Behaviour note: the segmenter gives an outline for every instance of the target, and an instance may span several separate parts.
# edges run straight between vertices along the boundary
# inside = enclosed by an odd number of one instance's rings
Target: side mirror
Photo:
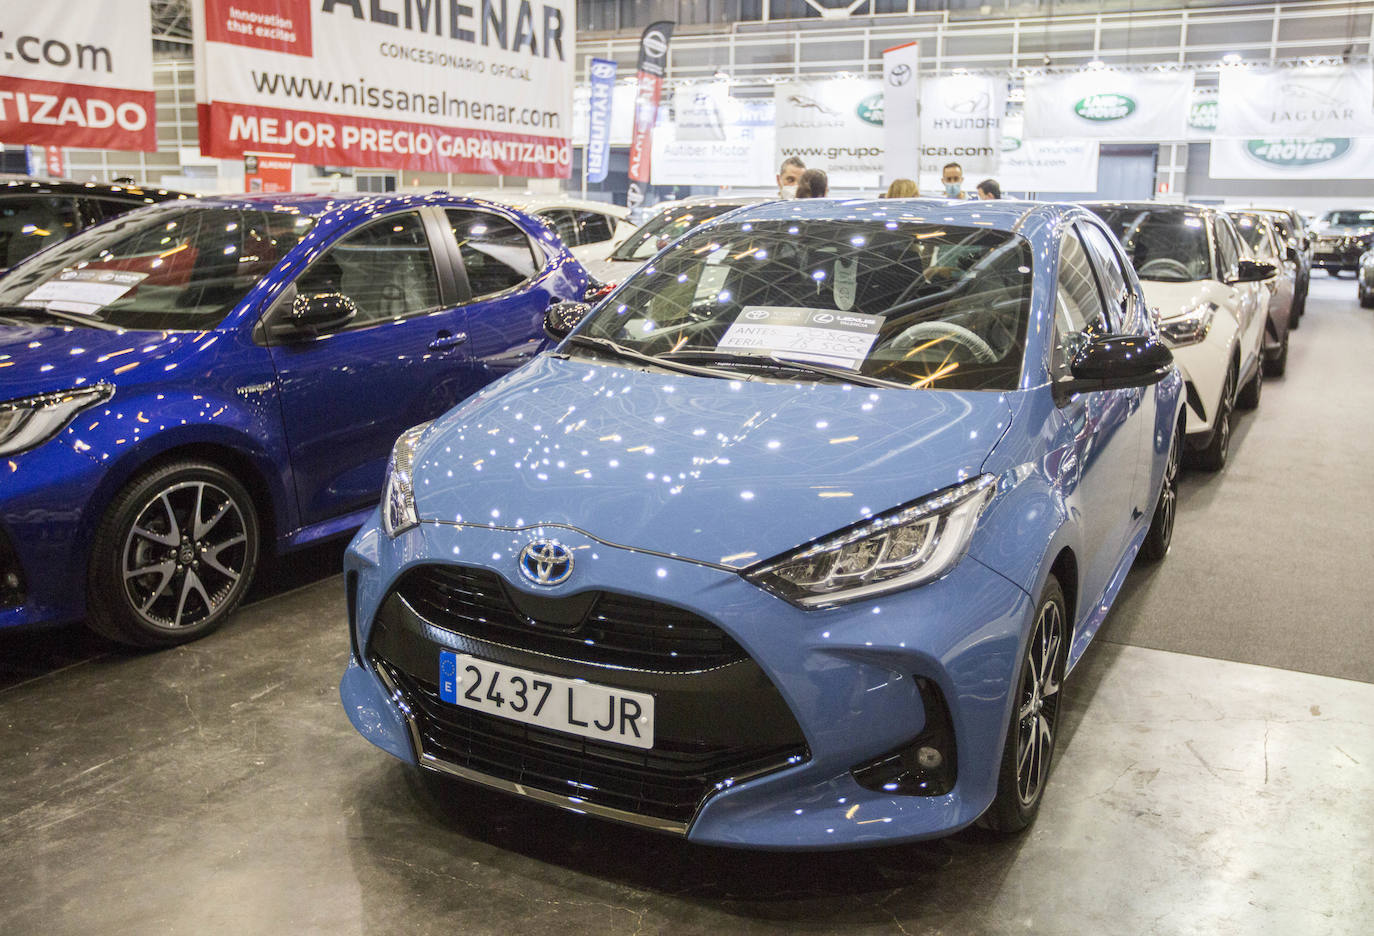
[[[1286,250],[1286,258],[1290,261],[1296,264],[1300,263],[1301,254],[1298,247],[1289,245]]]
[[[293,301],[286,321],[295,332],[303,334],[314,334],[343,327],[356,317],[358,310],[355,302],[349,297],[340,293],[324,293],[311,296],[297,295]]]
[[[1085,341],[1070,364],[1071,376],[1057,382],[1054,387],[1057,399],[1063,400],[1076,393],[1149,386],[1164,378],[1173,367],[1173,354],[1159,337],[1109,335]]]
[[[552,304],[546,312],[543,327],[548,336],[556,340],[562,340],[576,328],[592,308],[590,304],[582,302],[566,301]]]
[[[1277,271],[1273,264],[1266,262],[1245,259],[1241,259],[1238,264],[1237,273],[1227,282],[1234,284],[1263,281],[1275,275]]]

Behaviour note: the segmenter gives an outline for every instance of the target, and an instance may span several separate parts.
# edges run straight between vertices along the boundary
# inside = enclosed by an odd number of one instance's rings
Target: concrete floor
[[[1068,686],[1066,725],[1040,822],[1011,843],[968,832],[935,843],[840,854],[772,855],[709,850],[464,787],[425,782],[356,736],[338,704],[336,683],[348,651],[336,545],[315,550],[270,577],[227,629],[193,646],[150,655],[118,651],[77,629],[0,637],[0,934],[232,934],[873,932],[963,934],[1368,934],[1374,922],[1374,647],[1371,643],[1374,419],[1374,313],[1355,306],[1353,282],[1316,278],[1304,327],[1294,335],[1288,378],[1267,385],[1261,409],[1239,426],[1233,466],[1218,476],[1187,474],[1174,552],[1159,568],[1138,571]]]

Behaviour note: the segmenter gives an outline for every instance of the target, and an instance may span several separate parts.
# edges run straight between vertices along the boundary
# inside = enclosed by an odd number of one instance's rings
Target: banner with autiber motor
[[[576,15],[574,0],[473,0],[469,3],[383,0],[196,0],[194,12],[196,96],[202,153],[232,159],[257,151],[281,152],[305,163],[545,178],[570,177]]]
[[[1374,136],[1374,89],[1369,68],[1337,65],[1282,68],[1257,68],[1231,67],[1221,69],[1218,88],[1218,134],[1225,137],[1266,138],[1341,138]]]
[[[775,106],[772,98],[743,98],[730,95],[728,82],[708,81],[681,85],[674,89],[670,120],[660,119],[653,138],[652,181],[654,185],[772,186],[778,166],[773,161],[775,143]]]
[[[774,87],[776,134],[775,166],[791,155],[799,158],[809,167],[827,171],[830,187],[878,187],[885,171],[884,154],[884,91],[881,79],[838,78],[809,81],[782,82]]]
[[[157,150],[155,91],[153,85],[150,6],[146,3],[121,3],[116,14],[108,0],[66,0],[38,3],[27,0],[0,0],[0,138],[9,143],[148,151]]]
[[[1027,76],[1025,82],[1024,131],[1026,138],[1058,140],[1085,139],[1159,142],[1185,139],[1194,83],[1193,72],[1139,72],[1100,68],[1075,72]]]

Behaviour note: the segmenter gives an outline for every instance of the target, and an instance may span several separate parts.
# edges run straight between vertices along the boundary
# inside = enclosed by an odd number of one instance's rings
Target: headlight
[[[1184,314],[1161,321],[1159,327],[1161,334],[1173,346],[1181,346],[1199,343],[1205,340],[1210,330],[1218,306],[1210,301],[1188,310]]]
[[[413,483],[413,458],[416,446],[426,430],[432,425],[432,421],[415,426],[401,435],[395,444],[387,467],[387,478],[382,505],[382,516],[383,528],[389,536],[394,537],[408,529],[417,526],[419,522],[414,496]]]
[[[996,492],[996,478],[986,475],[937,493],[917,503],[867,521],[746,572],[746,578],[805,608],[831,606],[922,584],[943,576],[963,558],[979,517]]]
[[[0,456],[14,455],[33,448],[56,436],[79,412],[110,399],[115,389],[107,384],[99,384],[89,388],[71,390],[14,400],[0,403]]]

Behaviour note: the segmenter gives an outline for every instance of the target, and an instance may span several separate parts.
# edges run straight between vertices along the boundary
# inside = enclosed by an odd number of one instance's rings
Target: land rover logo
[[[861,100],[856,107],[856,114],[863,121],[871,125],[882,126],[884,121],[884,101],[882,92],[868,96]]]
[[[1016,137],[1003,135],[1001,148],[1002,152],[1013,152],[1022,147],[1022,140]]]
[[[1214,99],[1194,101],[1191,107],[1188,120],[1188,127],[1197,130],[1213,130],[1217,129],[1218,113],[1218,102]]]
[[[1115,121],[1127,117],[1136,110],[1136,102],[1131,98],[1122,94],[1108,92],[1088,96],[1078,101],[1074,106],[1075,113],[1080,117],[1087,120],[1097,122]]]
[[[531,583],[544,586],[554,586],[567,580],[572,573],[574,560],[572,552],[557,541],[533,541],[524,547],[519,556],[519,567],[522,574]]]
[[[1340,157],[1350,150],[1352,142],[1349,138],[1321,138],[1317,139],[1254,139],[1246,141],[1246,151],[1254,159],[1268,165],[1287,168],[1303,167],[1325,163]]]

